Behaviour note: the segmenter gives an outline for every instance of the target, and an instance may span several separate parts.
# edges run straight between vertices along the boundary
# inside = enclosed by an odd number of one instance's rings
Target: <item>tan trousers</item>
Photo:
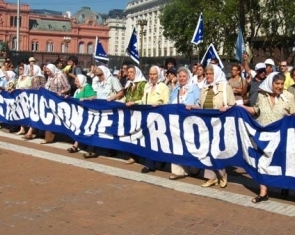
[[[204,174],[204,178],[209,179],[213,179],[220,178],[226,176],[226,172],[225,169],[217,170],[216,171],[205,169]]]
[[[172,163],[171,166],[171,173],[175,175],[188,175],[188,171],[190,173],[196,174],[198,171],[198,169],[194,167],[188,167],[175,164]]]

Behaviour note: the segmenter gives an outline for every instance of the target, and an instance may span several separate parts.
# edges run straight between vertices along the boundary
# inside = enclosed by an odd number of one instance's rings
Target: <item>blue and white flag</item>
[[[242,62],[242,56],[245,51],[245,45],[242,32],[241,28],[239,26],[238,33],[238,34],[235,47],[235,59],[241,62]]]
[[[127,49],[126,50],[126,51],[129,55],[133,61],[135,61],[138,65],[139,63],[139,56],[137,40],[137,33],[134,27]]]
[[[196,45],[197,45],[202,42],[203,42],[204,25],[203,22],[203,14],[201,13],[199,17],[199,18],[196,29],[195,31],[191,42]]]
[[[223,69],[224,67],[224,66],[215,48],[213,44],[211,43],[207,49],[207,50],[203,57],[201,61],[201,63],[205,68],[209,63],[210,65],[210,61],[214,58],[217,58],[219,61],[219,67]]]
[[[107,55],[98,38],[97,36],[96,38],[96,43],[94,57],[97,62],[101,62],[101,61],[105,62],[109,61],[108,55]]]

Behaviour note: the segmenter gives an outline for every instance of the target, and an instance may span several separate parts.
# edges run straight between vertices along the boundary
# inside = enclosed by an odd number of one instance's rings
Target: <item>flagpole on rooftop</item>
[[[16,40],[16,51],[19,51],[20,33],[20,0],[17,0],[17,31],[16,35],[17,33],[16,37],[17,35]]]

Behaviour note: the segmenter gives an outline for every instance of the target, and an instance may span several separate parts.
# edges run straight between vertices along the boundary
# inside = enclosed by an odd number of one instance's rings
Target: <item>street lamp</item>
[[[63,39],[63,40],[65,47],[65,52],[68,53],[69,51],[68,47],[70,42],[71,42],[71,37],[69,37],[65,36]]]
[[[145,19],[141,19],[141,18],[137,20],[137,25],[141,26],[140,27],[140,34],[139,32],[140,36],[140,56],[143,56],[143,38],[146,34],[146,30],[144,30],[144,28],[147,24],[147,20]]]

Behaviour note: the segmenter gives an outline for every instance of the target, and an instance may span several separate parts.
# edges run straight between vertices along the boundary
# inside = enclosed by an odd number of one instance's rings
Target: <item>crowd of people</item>
[[[224,112],[235,105],[241,106],[253,116],[260,125],[265,126],[284,117],[295,113],[295,104],[294,100],[295,90],[295,68],[290,71],[288,61],[280,61],[278,68],[271,58],[256,64],[253,71],[250,67],[247,54],[244,54],[242,63],[238,63],[231,66],[231,77],[227,78],[224,72],[219,66],[219,61],[214,59],[205,67],[199,63],[193,64],[191,71],[186,67],[178,67],[175,58],[168,58],[163,67],[155,65],[151,66],[146,78],[138,65],[128,62],[122,63],[120,70],[111,71],[106,65],[91,65],[86,75],[78,64],[78,58],[74,56],[69,57],[67,61],[57,60],[53,63],[43,64],[39,67],[33,57],[19,63],[17,69],[8,57],[0,68],[0,89],[12,92],[17,89],[36,89],[42,87],[65,98],[72,97],[82,101],[87,100],[104,99],[111,102],[115,101],[124,102],[128,108],[134,105],[146,105],[185,104],[187,110],[198,109],[215,109]],[[200,186],[207,187],[218,185],[223,189],[228,185],[226,169],[210,170],[205,168],[203,177],[207,180]],[[171,163],[170,180],[177,180],[192,175],[198,175],[200,170],[193,167],[183,166]],[[70,153],[76,153],[82,149],[87,151],[83,158],[90,158],[99,156],[96,146],[86,146],[76,142],[66,150]],[[31,127],[22,126],[16,131],[16,135],[22,135],[24,139],[30,140],[36,137],[36,130]],[[164,166],[165,163],[156,164],[157,162],[145,159],[141,173],[147,173],[155,171],[158,165]],[[268,200],[267,186],[260,184],[260,193],[251,201],[255,203]],[[56,134],[46,130],[42,144],[53,143]],[[138,156],[131,154],[126,154],[126,164],[132,164],[138,161]],[[288,197],[288,189],[282,189],[281,193],[283,197]],[[116,156],[116,151],[109,149],[109,156]]]

